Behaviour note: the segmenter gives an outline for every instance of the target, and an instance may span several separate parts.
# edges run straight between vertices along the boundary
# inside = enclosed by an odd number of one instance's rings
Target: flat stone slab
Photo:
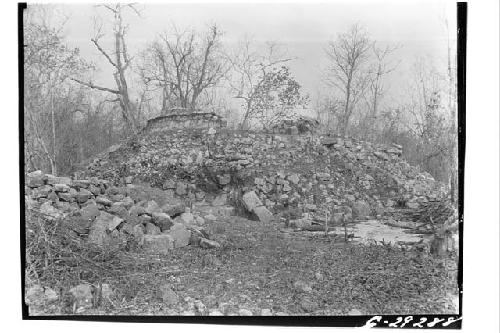
[[[144,242],[143,245],[145,251],[150,253],[159,254],[166,254],[174,248],[174,240],[170,235],[166,234],[161,234],[159,235],[145,235],[143,239]]]
[[[245,206],[248,211],[253,212],[255,208],[263,205],[263,204],[257,195],[254,191],[251,191],[246,193],[241,197]]]
[[[257,216],[261,222],[268,223],[274,220],[274,217],[272,213],[264,206],[262,206],[254,208],[254,212]]]

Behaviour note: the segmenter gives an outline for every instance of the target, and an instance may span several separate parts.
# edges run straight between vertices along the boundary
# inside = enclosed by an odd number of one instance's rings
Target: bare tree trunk
[[[103,6],[114,14],[114,53],[109,53],[101,47],[99,40],[103,35],[99,30],[94,38],[90,39],[98,50],[115,69],[113,75],[116,85],[116,89],[112,89],[96,85],[91,82],[86,82],[73,78],[74,81],[91,88],[94,89],[114,94],[117,97],[112,102],[118,102],[121,108],[122,117],[125,121],[128,128],[135,133],[138,129],[138,125],[133,114],[133,106],[130,101],[126,76],[126,71],[131,63],[131,59],[128,54],[125,41],[125,37],[127,30],[123,23],[122,14],[123,8],[121,4],[116,4],[114,8],[109,6]],[[124,7],[131,9],[137,12],[130,3]],[[114,54],[114,60],[110,57]]]
[[[351,81],[352,80],[348,79],[346,90],[346,95],[345,108],[343,118],[341,122],[340,123],[341,128],[340,129],[340,134],[344,137],[347,133],[347,128],[349,121],[349,112],[351,93]]]
[[[244,116],[242,123],[240,125],[240,129],[246,129],[248,125],[248,120],[250,115],[251,109],[251,101],[247,100],[246,110]]]
[[[57,176],[56,152],[56,140],[55,119],[54,108],[53,97],[53,93],[51,88],[50,97],[51,121],[52,139],[52,158],[50,159],[51,165],[51,174],[55,176]]]

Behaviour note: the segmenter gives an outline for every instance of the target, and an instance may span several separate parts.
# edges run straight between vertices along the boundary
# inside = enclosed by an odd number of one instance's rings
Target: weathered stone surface
[[[101,204],[105,206],[110,206],[114,203],[106,196],[102,195],[98,196],[95,198],[96,203]]]
[[[102,194],[103,191],[102,190],[100,187],[93,184],[90,184],[88,188],[87,188],[92,194],[92,195],[96,196]]]
[[[100,214],[92,224],[90,228],[89,235],[89,241],[97,245],[102,246],[106,244],[108,237],[108,232],[111,232],[123,222],[123,219],[103,211],[102,210]]]
[[[380,159],[385,160],[389,160],[389,159],[388,155],[382,152],[374,151],[376,152],[373,152],[374,155]]]
[[[289,226],[293,228],[298,228],[300,229],[305,228],[311,226],[312,222],[310,219],[305,218],[301,218],[301,219],[294,220],[290,220],[289,222]]]
[[[54,207],[51,202],[44,202],[40,207],[40,211],[44,216],[46,218],[50,220],[53,220],[63,218],[66,214],[59,210]]]
[[[335,226],[341,225],[344,221],[344,213],[333,213],[331,219],[331,224]]]
[[[350,316],[356,316],[363,315],[363,314],[360,310],[356,309],[353,309],[349,311],[347,315]]]
[[[143,225],[141,224],[136,224],[130,223],[129,225],[128,221],[124,226],[122,230],[127,233],[134,236],[134,238],[137,242],[138,244],[142,245],[144,241],[145,229]]]
[[[224,314],[218,310],[216,309],[211,309],[213,310],[209,310],[209,314],[207,315],[212,316],[224,316]]]
[[[176,188],[176,184],[174,180],[170,179],[168,180],[166,180],[163,184],[163,186],[162,184],[163,189],[174,189]]]
[[[246,193],[241,197],[245,206],[248,211],[253,212],[255,208],[263,205],[261,201],[254,191],[251,191]]]
[[[209,240],[205,238],[200,238],[200,242],[199,243],[200,247],[209,249],[212,248],[218,248],[221,246],[218,242],[211,240]]]
[[[274,220],[274,217],[272,213],[264,206],[260,206],[253,209],[254,212],[261,222],[268,223]]]
[[[87,284],[80,284],[70,289],[69,291],[73,298],[73,301],[76,306],[77,309],[80,309],[91,308],[93,304],[93,288],[91,285]]]
[[[127,197],[124,198],[121,202],[121,203],[127,210],[131,208],[134,204],[134,203],[133,199],[127,196]]]
[[[148,223],[152,221],[152,217],[146,214],[139,216],[139,219],[143,224]]]
[[[305,297],[307,298],[303,298],[300,302],[300,306],[302,310],[308,313],[313,312],[318,309],[318,304],[310,299],[310,298]]]
[[[60,184],[64,184],[70,186],[72,185],[72,181],[71,178],[67,177],[58,177],[48,174],[46,176],[47,180],[47,184],[51,185]]]
[[[159,235],[161,232],[160,228],[154,224],[149,222],[145,224],[145,233],[148,235]]]
[[[60,199],[59,198],[56,193],[57,192],[52,191],[47,195],[47,199],[55,203],[56,202]]]
[[[77,205],[76,208],[73,204],[66,202],[62,201],[58,201],[54,203],[54,206],[58,209],[64,212],[64,213],[73,214],[77,213],[79,211],[79,207]]]
[[[172,217],[176,216],[185,212],[185,207],[184,203],[180,202],[176,203],[167,203],[162,207],[162,211]]]
[[[174,222],[172,220],[168,214],[164,213],[153,213],[152,216],[152,222],[160,228],[162,232],[171,228]]]
[[[120,193],[118,194],[108,194],[108,195],[113,202],[120,202],[125,199],[125,195]]]
[[[143,247],[146,252],[157,254],[166,254],[174,248],[174,244],[173,240],[171,236],[167,234],[162,234],[158,235],[145,235],[143,239]]]
[[[144,207],[137,205],[133,205],[129,210],[129,214],[132,215],[139,216],[145,214],[146,214],[146,209]]]
[[[54,186],[54,190],[57,192],[69,192],[70,188],[68,185],[64,184],[55,184]]]
[[[364,201],[358,201],[353,204],[352,210],[353,212],[353,217],[358,218],[365,218],[370,216],[371,214],[371,209],[369,205],[369,204]]]
[[[186,208],[186,211],[179,216],[178,221],[179,219],[181,223],[190,224],[191,224],[195,222],[195,218],[193,214],[190,212],[189,208]]]
[[[271,309],[269,309],[265,308],[261,310],[261,314],[259,315],[264,316],[272,316],[272,312]]]
[[[146,206],[145,209],[146,213],[151,215],[154,213],[161,213],[162,211],[161,207],[155,202],[157,201],[150,200],[152,201],[148,201]]]
[[[72,185],[77,188],[83,188],[87,189],[91,183],[89,180],[75,180],[77,179],[73,180],[73,184]]]
[[[50,303],[51,302],[56,302],[59,298],[59,297],[58,293],[54,290],[50,288],[45,288],[44,294],[46,301]]]
[[[169,306],[175,305],[179,302],[179,298],[176,293],[172,290],[171,286],[167,284],[163,284],[165,285],[160,286],[160,294],[161,298],[166,305],[171,305]]]
[[[234,207],[230,206],[218,206],[213,208],[213,213],[220,216],[225,217],[227,217],[235,215],[235,212]]]
[[[411,209],[418,209],[419,207],[419,203],[414,201],[409,201],[407,202],[406,203],[406,207],[410,208]]]
[[[101,291],[100,289],[101,295],[101,297],[106,300],[108,300],[112,297],[114,296],[114,292],[110,285],[106,283],[103,283],[101,286]]]
[[[32,188],[34,188],[42,186],[46,183],[44,181],[47,177],[39,170],[38,170],[28,174],[26,178],[26,185]]]
[[[174,246],[175,248],[187,246],[190,242],[191,233],[183,224],[179,224],[177,223],[172,226],[168,234],[171,236],[174,242]]]
[[[108,208],[108,212],[112,214],[120,217],[124,219],[125,219],[129,216],[127,208],[120,202],[115,202]]]
[[[31,197],[35,199],[44,198],[46,198],[49,194],[51,191],[51,187],[48,185],[44,185],[34,189],[31,193]]]
[[[75,196],[76,201],[79,203],[84,203],[93,196],[91,192],[87,190],[82,188],[78,192]]]
[[[43,305],[45,301],[45,292],[43,287],[39,285],[35,285],[27,289],[27,290],[25,294],[25,301],[29,306]]]
[[[183,196],[187,194],[187,188],[186,184],[182,183],[183,182],[178,182],[176,185],[175,193],[180,196]]]
[[[222,185],[226,185],[230,183],[231,179],[231,178],[230,174],[225,174],[221,175],[217,175],[217,179],[219,184]]]
[[[219,195],[212,201],[212,206],[222,206],[227,204],[227,194],[224,193]]]
[[[304,281],[298,280],[293,285],[296,290],[300,292],[307,293],[311,293],[312,291],[310,284]]]
[[[241,316],[253,316],[253,314],[250,310],[246,309],[242,309],[244,308],[240,309],[239,308],[238,314]]]
[[[100,215],[100,212],[96,204],[90,204],[86,206],[81,208],[80,212],[79,210],[80,215],[82,218],[91,222],[93,222],[94,221],[96,217]]]
[[[190,225],[192,226],[187,226],[187,228],[191,233],[189,244],[197,246],[200,245],[200,242],[202,238],[209,238],[209,234],[202,227],[196,226]]]
[[[58,195],[59,199],[65,202],[70,202],[74,201],[74,199],[72,195],[70,193],[66,192],[59,192]]]

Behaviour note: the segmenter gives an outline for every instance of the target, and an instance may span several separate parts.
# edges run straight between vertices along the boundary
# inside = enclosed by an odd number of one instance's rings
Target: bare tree
[[[132,59],[128,53],[125,39],[129,26],[123,22],[123,14],[125,10],[130,10],[139,15],[138,11],[133,4],[118,4],[112,5],[99,5],[113,14],[113,28],[114,48],[112,52],[106,51],[102,46],[100,41],[105,34],[102,31],[102,25],[96,19],[95,36],[90,40],[96,48],[106,59],[110,65],[114,67],[114,71],[113,76],[116,84],[116,88],[110,88],[97,85],[90,81],[86,82],[79,79],[73,78],[73,80],[93,89],[102,91],[113,94],[117,97],[110,101],[119,103],[123,118],[130,129],[134,132],[138,130],[138,125],[134,115],[134,106],[130,99],[127,78],[127,72],[130,67]]]
[[[272,82],[271,77],[278,77],[274,74],[278,68],[293,59],[286,56],[284,52],[276,42],[267,42],[264,54],[260,54],[253,49],[251,38],[245,38],[239,42],[234,54],[228,56],[230,63],[231,61],[233,72],[233,79],[230,81],[231,89],[235,94],[234,98],[243,100],[243,105],[244,111],[242,120],[240,123],[240,128],[247,129],[249,120],[258,116],[262,113],[265,94],[270,93],[270,90],[275,90],[289,82],[288,80],[280,80],[270,84]]]
[[[89,65],[81,59],[77,49],[73,49],[64,44],[62,32],[65,23],[55,26],[51,26],[49,20],[55,14],[47,7],[32,5],[26,12],[24,26],[25,52],[24,65],[25,69],[24,76],[25,87],[24,106],[26,124],[25,128],[26,154],[26,162],[34,168],[42,168],[43,161],[49,161],[50,171],[53,175],[58,173],[59,150],[62,140],[59,139],[58,126],[61,116],[60,109],[66,109],[66,113],[70,112],[74,107],[69,105],[78,98],[77,93],[66,82],[71,75],[80,74],[90,69]]]
[[[374,129],[377,120],[381,101],[386,93],[386,88],[384,80],[384,77],[395,70],[400,63],[392,61],[388,58],[401,46],[399,44],[393,45],[387,45],[384,47],[380,47],[374,42],[372,45],[372,49],[374,57],[374,62],[369,72],[367,88],[367,94],[368,111],[364,120],[364,132],[366,138],[374,134],[375,128]]]
[[[212,25],[205,36],[200,36],[193,31],[180,32],[175,28],[174,34],[163,33],[157,42],[153,43],[143,54],[143,59],[140,69],[142,80],[147,85],[153,85],[162,92],[162,108],[165,112],[169,104],[188,109],[196,109],[199,104],[200,96],[208,90],[217,86],[224,78],[229,69],[222,56],[222,46],[221,41],[222,33],[217,26]]]
[[[329,85],[339,90],[343,97],[343,110],[338,123],[338,132],[343,135],[347,133],[350,120],[356,105],[362,96],[366,89],[368,81],[368,74],[365,67],[369,57],[369,51],[372,43],[362,28],[357,24],[352,26],[348,32],[339,34],[336,40],[329,43],[325,51],[330,63],[328,74],[326,80]]]

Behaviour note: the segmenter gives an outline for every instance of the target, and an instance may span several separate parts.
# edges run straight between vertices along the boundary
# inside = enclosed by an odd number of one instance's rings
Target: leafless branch
[[[70,79],[78,83],[93,89],[97,89],[98,90],[107,92],[115,94],[119,94],[121,93],[117,90],[112,89],[95,85],[91,82],[85,82],[75,78],[72,78]]]

